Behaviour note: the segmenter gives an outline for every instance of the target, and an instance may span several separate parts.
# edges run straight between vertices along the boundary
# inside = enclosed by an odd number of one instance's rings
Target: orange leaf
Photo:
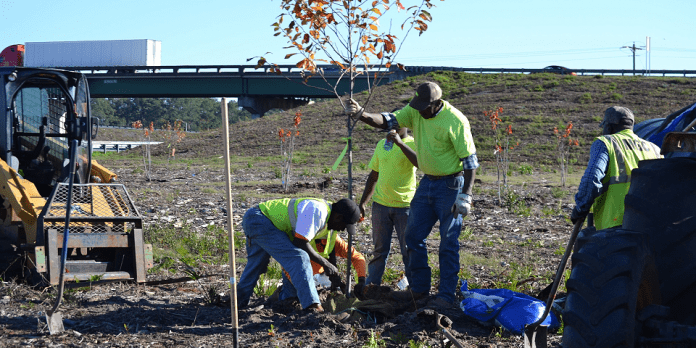
[[[378,26],[374,24],[371,24],[369,25],[370,29],[371,29],[375,31],[379,30],[378,29]]]

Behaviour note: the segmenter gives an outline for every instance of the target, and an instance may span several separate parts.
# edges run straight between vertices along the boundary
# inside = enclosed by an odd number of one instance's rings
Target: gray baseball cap
[[[604,118],[599,127],[603,127],[607,124],[634,125],[634,116],[630,109],[625,107],[617,106],[612,106],[606,110],[604,114]]]
[[[425,82],[417,87],[416,94],[409,104],[411,107],[419,111],[425,110],[429,105],[435,101],[440,100],[442,96],[442,91],[440,87],[435,83],[431,82]]]

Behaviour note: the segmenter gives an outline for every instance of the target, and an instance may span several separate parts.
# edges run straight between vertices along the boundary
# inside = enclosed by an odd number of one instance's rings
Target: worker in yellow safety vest
[[[628,108],[619,106],[612,106],[605,111],[603,120],[600,125],[603,129],[603,135],[595,139],[591,146],[589,162],[580,183],[575,199],[576,205],[571,214],[570,218],[573,224],[582,219],[592,210],[594,223],[597,230],[606,229],[622,225],[624,210],[624,199],[629,189],[632,170],[638,167],[639,161],[662,158],[659,147],[652,143],[642,139],[633,133],[634,115]]]
[[[329,237],[329,231],[346,231],[350,234],[355,234],[355,224],[360,220],[360,212],[356,203],[348,199],[342,199],[332,204],[321,199],[313,198],[285,198],[263,202],[247,211],[242,220],[242,227],[246,236],[247,263],[237,286],[237,302],[240,307],[247,306],[260,275],[266,271],[272,256],[289,274],[303,309],[315,312],[323,312],[314,281],[311,260],[324,267],[324,272],[330,275],[338,274],[338,269],[311,246],[311,242]]]

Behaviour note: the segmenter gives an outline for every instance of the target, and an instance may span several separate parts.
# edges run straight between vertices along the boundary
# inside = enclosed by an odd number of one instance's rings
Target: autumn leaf
[[[427,21],[432,21],[432,17],[429,12],[428,12],[424,10],[420,13],[419,17],[422,18]]]

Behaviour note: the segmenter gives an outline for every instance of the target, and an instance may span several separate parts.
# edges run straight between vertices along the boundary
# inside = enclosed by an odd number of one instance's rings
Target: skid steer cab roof
[[[91,148],[90,126],[89,87],[86,77],[80,72],[55,69],[20,67],[1,67],[0,72],[0,79],[3,85],[0,91],[0,158],[17,171],[28,165],[37,158],[50,158],[56,170],[60,170],[67,153],[68,145],[71,139],[79,140],[79,146],[87,149]],[[80,158],[84,165],[78,166],[82,172],[81,182],[85,182],[88,178],[91,156],[86,150],[82,150],[88,155]]]
[[[76,87],[81,79],[85,79],[84,75],[79,72],[57,69],[34,68],[22,67],[0,67],[0,76],[2,79],[5,91],[3,97],[3,103],[6,103],[8,98],[12,96],[8,88],[14,86],[16,88],[31,79],[31,84],[39,87],[43,84],[50,84],[49,80],[57,81],[68,88]]]

